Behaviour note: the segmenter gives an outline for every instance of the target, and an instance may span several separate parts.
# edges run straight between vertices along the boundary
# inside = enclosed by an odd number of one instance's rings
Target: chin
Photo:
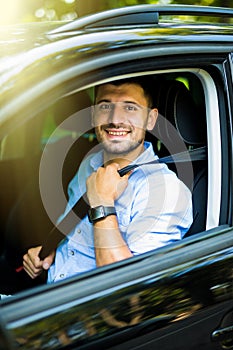
[[[144,141],[135,143],[127,142],[127,144],[121,144],[121,142],[115,141],[117,142],[113,143],[110,144],[106,142],[106,144],[104,141],[103,146],[104,150],[109,153],[115,155],[124,155],[128,154],[133,151],[140,147],[143,142]]]

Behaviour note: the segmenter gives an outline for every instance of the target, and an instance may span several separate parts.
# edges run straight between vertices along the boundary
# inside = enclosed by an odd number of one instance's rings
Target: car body
[[[139,5],[108,11],[83,18],[48,31],[26,49],[4,60],[5,49],[0,60],[0,93],[1,99],[0,122],[1,230],[1,294],[10,295],[0,301],[1,349],[180,349],[233,349],[233,275],[232,182],[233,178],[232,169],[233,55],[233,10],[207,7]],[[97,146],[88,118],[93,99],[93,88],[104,82],[132,76],[143,76],[149,79],[160,114],[161,127],[148,136],[160,157],[188,150],[189,154],[196,149],[206,150],[205,156],[198,155],[196,160],[171,165],[179,177],[193,190],[194,216],[195,226],[184,239],[155,250],[49,285],[42,280],[34,281],[14,271],[21,262],[23,252],[31,246],[42,243],[65,206],[67,185],[85,154]],[[192,22],[174,21],[175,16],[191,16]],[[225,23],[210,22],[209,17],[223,18]]]

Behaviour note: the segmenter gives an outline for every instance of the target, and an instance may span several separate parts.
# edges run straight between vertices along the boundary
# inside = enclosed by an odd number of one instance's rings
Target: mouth
[[[126,140],[128,135],[130,132],[129,130],[119,129],[121,130],[113,129],[105,129],[106,135],[108,140],[111,141],[117,141]]]
[[[104,126],[103,125],[102,130],[106,133],[108,138],[111,139],[115,138],[119,139],[127,137],[128,134],[132,132],[131,128],[127,126],[120,125],[118,126],[110,124],[109,126],[109,124]]]
[[[125,136],[129,134],[128,133],[131,131],[119,130],[116,131],[112,130],[107,130],[106,128],[105,132],[106,131],[108,135],[113,136],[117,136],[117,137],[121,136]]]

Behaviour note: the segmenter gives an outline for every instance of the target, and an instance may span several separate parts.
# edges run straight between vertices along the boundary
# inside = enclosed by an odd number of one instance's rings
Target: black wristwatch
[[[102,205],[94,208],[90,208],[88,211],[88,216],[89,220],[91,223],[95,223],[95,222],[104,218],[110,215],[116,215],[115,207],[106,206],[102,206]]]

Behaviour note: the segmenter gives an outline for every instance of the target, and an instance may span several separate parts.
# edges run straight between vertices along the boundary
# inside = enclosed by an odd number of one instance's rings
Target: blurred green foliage
[[[72,20],[85,15],[98,12],[107,9],[117,8],[125,6],[129,6],[137,4],[158,4],[163,5],[178,4],[197,5],[212,6],[233,7],[233,1],[225,0],[97,0],[22,0],[0,0],[1,9],[0,16],[0,25],[11,24],[26,22],[45,21],[68,20]]]

